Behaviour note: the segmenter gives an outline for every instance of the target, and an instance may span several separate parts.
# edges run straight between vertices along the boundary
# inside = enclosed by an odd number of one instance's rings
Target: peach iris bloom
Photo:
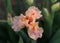
[[[17,32],[21,30],[22,28],[27,27],[27,30],[29,37],[33,39],[33,40],[37,40],[37,39],[42,37],[43,29],[43,28],[38,26],[38,22],[36,22],[36,19],[38,19],[42,17],[41,12],[37,7],[33,6],[29,8],[28,9],[25,13],[27,15],[20,14],[20,16],[15,16],[13,19],[13,25],[12,26],[13,30]]]

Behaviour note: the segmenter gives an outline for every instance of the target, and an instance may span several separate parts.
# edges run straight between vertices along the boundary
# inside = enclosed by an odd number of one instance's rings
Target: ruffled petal
[[[27,15],[25,16],[33,17],[33,19],[38,19],[42,17],[41,12],[37,7],[33,6],[31,7],[27,10],[25,14]]]
[[[37,40],[38,38],[42,38],[43,29],[42,28],[38,28],[40,29],[37,29],[37,31],[33,31],[32,29],[29,29],[28,32],[29,37],[33,39],[33,40]]]
[[[12,27],[15,32],[16,30],[16,32],[21,30],[21,29],[25,27],[25,22],[22,21],[22,18],[25,16],[21,14],[20,16],[15,16],[13,19]]]

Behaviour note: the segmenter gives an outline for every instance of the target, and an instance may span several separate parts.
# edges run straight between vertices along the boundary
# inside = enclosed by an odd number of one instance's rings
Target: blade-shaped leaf
[[[22,37],[21,38],[20,36],[19,41],[18,43],[24,43]]]
[[[53,43],[60,43],[60,39],[57,39],[52,42]]]
[[[43,13],[44,17],[47,22],[50,22],[51,18],[52,18],[50,14],[46,8],[43,8]]]
[[[6,2],[7,6],[6,4],[7,9],[6,7],[7,13],[9,13],[7,12],[11,13],[12,16],[14,16],[14,12],[12,8],[11,1],[12,0],[6,0]]]
[[[54,18],[53,25],[53,31],[52,29],[53,33],[57,30],[59,29],[56,29],[60,27],[60,9],[58,12],[57,10],[54,14]]]
[[[37,43],[37,40],[31,40],[31,43]]]
[[[18,34],[21,36],[25,43],[31,43],[31,41],[25,32],[21,30]]]
[[[59,28],[54,35],[50,41],[50,43],[60,43],[60,28]]]
[[[18,41],[18,36],[12,29],[10,25],[8,25],[7,29],[8,27],[8,29],[9,41],[12,43],[17,43]]]
[[[52,31],[52,27],[53,19],[51,15],[46,8],[43,8],[43,12],[42,10],[44,17],[45,20],[44,25],[44,35],[46,36],[43,36],[47,39],[51,37]]]

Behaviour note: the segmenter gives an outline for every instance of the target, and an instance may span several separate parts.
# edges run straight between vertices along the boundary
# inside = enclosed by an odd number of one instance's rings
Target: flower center
[[[28,24],[30,24],[33,20],[30,16]]]
[[[32,28],[33,31],[37,31],[37,28],[35,27]]]
[[[34,13],[33,12],[31,16],[34,16],[36,14]]]
[[[22,21],[26,21],[26,17],[24,17],[23,16]]]

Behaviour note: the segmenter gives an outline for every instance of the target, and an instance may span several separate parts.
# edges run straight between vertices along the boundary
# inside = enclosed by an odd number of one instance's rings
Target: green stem
[[[32,40],[32,43],[37,43],[36,40]]]
[[[7,22],[7,20],[0,20],[0,22]]]
[[[7,9],[7,13],[11,13],[12,16],[14,16],[14,11],[12,9],[11,0],[6,0],[7,4],[6,2]]]

